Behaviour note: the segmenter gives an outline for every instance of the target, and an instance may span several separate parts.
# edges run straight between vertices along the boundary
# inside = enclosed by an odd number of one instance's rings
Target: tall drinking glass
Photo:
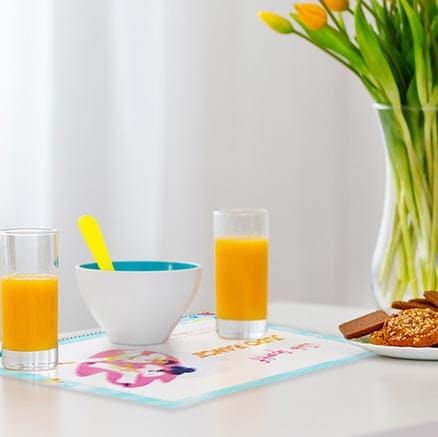
[[[216,328],[219,335],[226,338],[251,339],[260,338],[265,335],[267,328],[268,268],[268,211],[264,209],[234,209],[230,210],[214,210],[215,266],[216,290]]]
[[[3,367],[14,370],[48,370],[57,366],[58,356],[57,344],[58,330],[58,232],[53,229],[9,229],[0,231],[0,272],[2,323],[2,363]]]

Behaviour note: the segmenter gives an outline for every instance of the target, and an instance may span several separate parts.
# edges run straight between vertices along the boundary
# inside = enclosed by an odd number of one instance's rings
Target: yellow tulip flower
[[[327,14],[325,10],[320,6],[315,4],[307,3],[303,3],[301,4],[296,4],[295,8],[300,19],[306,26],[312,30],[318,30],[322,28],[326,25],[327,21]]]
[[[265,11],[259,11],[258,14],[259,18],[269,27],[275,31],[282,34],[287,34],[293,32],[293,27],[291,23],[285,18],[281,16],[271,12]]]
[[[348,9],[349,7],[349,0],[324,0],[324,2],[331,11],[338,12],[342,12]]]

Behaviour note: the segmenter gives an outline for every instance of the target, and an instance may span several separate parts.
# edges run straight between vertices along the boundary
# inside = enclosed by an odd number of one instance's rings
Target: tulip
[[[296,4],[295,7],[299,18],[309,29],[314,30],[318,30],[322,28],[326,25],[327,21],[327,14],[325,10],[320,6],[315,4],[306,3],[304,4]]]
[[[285,18],[274,13],[266,11],[259,11],[258,14],[259,18],[269,27],[275,31],[282,34],[288,34],[293,32],[293,27],[291,23]]]
[[[342,12],[348,9],[349,7],[349,0],[324,0],[325,5],[332,11],[337,12]]]

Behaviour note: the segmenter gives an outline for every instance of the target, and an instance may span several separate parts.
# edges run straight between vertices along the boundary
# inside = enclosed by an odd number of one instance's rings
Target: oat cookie
[[[403,310],[398,313],[393,315],[386,320],[382,329],[374,332],[370,335],[370,340],[371,344],[404,347],[429,347],[438,344],[438,312],[432,310],[428,308],[417,308]]]

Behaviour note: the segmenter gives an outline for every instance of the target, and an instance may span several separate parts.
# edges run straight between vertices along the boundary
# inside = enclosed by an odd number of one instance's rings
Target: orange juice
[[[268,271],[268,239],[264,238],[240,237],[222,237],[215,240],[216,297],[216,310],[218,319],[235,320],[263,320],[267,318],[267,293]]]
[[[2,329],[2,344],[4,349],[26,352],[54,349],[57,345],[58,281],[57,276],[33,274],[15,274],[1,278]]]

